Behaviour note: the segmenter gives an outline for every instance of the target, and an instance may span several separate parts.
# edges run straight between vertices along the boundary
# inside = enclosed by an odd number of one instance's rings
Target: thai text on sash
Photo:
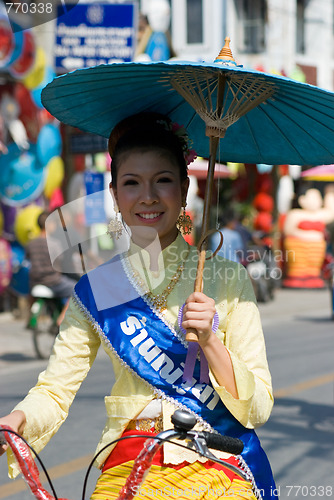
[[[120,327],[123,333],[130,338],[131,345],[136,349],[142,360],[148,364],[157,372],[159,372],[160,377],[166,381],[178,394],[183,395],[190,392],[203,404],[212,411],[216,406],[219,400],[219,396],[213,388],[204,383],[200,383],[194,378],[189,382],[183,382],[178,385],[176,383],[179,379],[181,383],[185,363],[181,362],[179,366],[175,366],[175,362],[164,352],[156,345],[152,337],[150,337],[145,327],[145,317],[141,320],[134,316],[129,316],[126,321],[120,322]]]

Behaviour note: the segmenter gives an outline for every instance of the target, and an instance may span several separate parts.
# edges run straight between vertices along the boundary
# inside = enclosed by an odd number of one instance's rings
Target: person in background
[[[248,251],[250,247],[254,242],[253,237],[251,230],[247,227],[247,218],[240,213],[236,212],[237,221],[235,226],[235,230],[240,234],[243,246],[241,255],[241,259],[240,261],[243,265],[247,265],[247,261]]]
[[[243,259],[244,247],[243,241],[240,234],[236,229],[237,222],[237,218],[236,214],[234,210],[229,207],[224,213],[221,222],[222,227],[219,231],[223,234],[223,244],[221,248],[217,254],[229,260],[236,262],[242,262]],[[214,251],[218,247],[220,240],[220,235],[216,232],[211,239],[211,250]]]
[[[55,296],[64,299],[64,307],[58,320],[59,325],[68,305],[69,298],[77,281],[69,277],[54,269],[50,259],[49,246],[58,246],[58,241],[49,234],[47,235],[45,227],[47,217],[49,216],[49,212],[44,211],[38,216],[37,223],[40,228],[40,232],[39,236],[31,240],[26,247],[26,258],[30,261],[29,279],[30,291],[36,285],[43,285],[51,289]]]

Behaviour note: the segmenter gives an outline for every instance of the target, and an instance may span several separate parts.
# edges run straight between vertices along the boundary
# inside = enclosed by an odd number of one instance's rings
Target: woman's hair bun
[[[113,157],[118,141],[125,135],[126,135],[133,130],[154,129],[159,125],[165,128],[170,126],[171,120],[166,116],[159,113],[151,112],[142,112],[137,114],[129,116],[121,121],[115,126],[110,135],[108,143],[108,148],[110,156]]]

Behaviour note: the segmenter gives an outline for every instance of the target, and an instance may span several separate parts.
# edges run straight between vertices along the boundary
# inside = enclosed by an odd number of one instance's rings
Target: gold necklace
[[[190,246],[187,253],[187,254],[183,261],[179,265],[176,271],[168,284],[162,292],[156,295],[154,295],[149,289],[147,292],[148,286],[148,278],[146,282],[142,279],[137,270],[132,267],[129,257],[128,262],[132,270],[132,274],[141,290],[144,291],[143,295],[152,303],[159,312],[161,312],[167,309],[167,299],[169,295],[172,291],[178,282],[181,276],[185,266],[185,262],[187,259],[190,252]],[[143,267],[144,271],[147,276],[146,270],[144,265]]]

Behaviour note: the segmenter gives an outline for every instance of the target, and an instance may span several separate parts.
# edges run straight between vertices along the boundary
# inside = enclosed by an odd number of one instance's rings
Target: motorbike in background
[[[31,290],[32,303],[30,307],[29,317],[28,321],[27,328],[31,330],[33,335],[33,343],[36,354],[39,359],[47,359],[50,355],[55,338],[58,333],[59,329],[57,322],[59,316],[64,306],[64,300],[55,296],[52,290],[44,285],[35,285]]]
[[[270,247],[264,243],[250,246],[247,251],[247,257],[243,263],[247,270],[251,279],[256,297],[257,301],[263,303],[268,302],[274,299],[275,290],[279,285],[281,277],[281,270],[275,261],[273,253]]]

